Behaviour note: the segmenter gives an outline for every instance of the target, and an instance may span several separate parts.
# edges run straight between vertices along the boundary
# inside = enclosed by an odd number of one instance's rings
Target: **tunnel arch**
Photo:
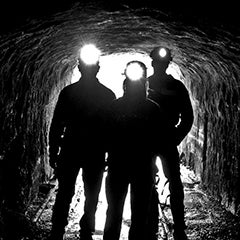
[[[172,18],[168,18],[160,12],[143,9],[134,10],[130,9],[110,11],[96,7],[83,8],[79,4],[71,8],[44,18],[30,20],[27,24],[1,37],[0,42],[1,55],[0,60],[0,88],[1,94],[0,109],[1,137],[0,144],[1,174],[5,183],[1,184],[0,188],[3,193],[0,204],[17,212],[23,213],[31,201],[37,194],[39,185],[48,180],[50,172],[48,164],[47,135],[54,107],[59,91],[71,81],[71,75],[76,63],[79,47],[86,42],[95,42],[105,55],[133,52],[148,54],[154,46],[161,45],[171,48],[174,56],[173,60],[181,69],[185,83],[191,93],[195,109],[195,121],[191,133],[184,141],[182,149],[186,157],[186,164],[195,170],[207,191],[220,200],[222,204],[234,214],[239,214],[240,199],[239,182],[239,100],[240,52],[239,31],[235,29],[231,31],[223,27],[198,23],[194,27],[191,23],[176,21]],[[6,188],[6,181],[10,185]]]

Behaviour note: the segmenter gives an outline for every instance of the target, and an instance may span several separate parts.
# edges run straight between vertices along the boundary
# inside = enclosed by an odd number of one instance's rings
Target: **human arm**
[[[176,127],[176,144],[179,145],[183,139],[184,139],[191,129],[194,120],[194,116],[192,104],[190,99],[189,94],[185,86],[183,85],[181,89],[180,96],[180,100],[181,104],[180,109],[180,121]]]
[[[65,126],[65,118],[66,114],[65,109],[65,103],[63,91],[59,94],[58,101],[57,101],[52,120],[49,133],[49,162],[50,166],[54,169],[56,170],[59,153],[60,148]]]

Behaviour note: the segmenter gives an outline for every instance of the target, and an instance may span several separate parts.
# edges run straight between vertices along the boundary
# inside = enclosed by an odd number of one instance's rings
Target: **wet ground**
[[[207,195],[200,187],[199,182],[193,172],[181,165],[182,180],[184,185],[186,218],[187,228],[186,232],[188,236],[189,240],[240,240],[240,223],[239,218],[235,217],[230,213],[226,211],[213,199]],[[33,205],[29,209],[28,214],[34,223],[26,236],[21,240],[30,240],[37,239],[46,240],[51,228],[51,220],[52,208],[54,204],[56,191],[57,191],[57,185],[49,190],[47,185],[44,192],[44,187],[42,193]],[[70,240],[77,239],[79,228],[79,224],[78,223],[82,214],[84,199],[82,188],[81,174],[80,173],[77,181],[75,195],[73,199],[69,213],[69,223],[66,228],[65,240]],[[166,203],[163,213],[159,223],[159,239],[172,239],[171,228],[172,219],[170,210],[168,206],[168,185],[164,186],[165,180],[160,169],[161,180],[158,187],[160,199],[161,203]],[[94,240],[101,240],[102,238],[103,228],[105,220],[105,213],[107,205],[104,193],[104,181],[103,183],[102,190],[100,194],[97,213],[96,214],[96,230],[94,236]],[[128,194],[126,201],[124,210],[121,236],[120,240],[126,240],[130,223],[129,196]]]

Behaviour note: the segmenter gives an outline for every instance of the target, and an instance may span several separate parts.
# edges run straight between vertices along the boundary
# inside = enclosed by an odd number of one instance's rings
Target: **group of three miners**
[[[126,77],[123,83],[123,96],[117,99],[112,91],[99,82],[96,76],[99,70],[99,60],[87,64],[79,57],[78,66],[81,76],[78,82],[69,85],[61,91],[56,105],[50,129],[49,140],[50,164],[56,171],[58,180],[58,188],[52,218],[52,229],[50,239],[55,240],[62,240],[65,232],[70,204],[74,194],[76,180],[81,167],[85,198],[84,211],[80,221],[80,240],[93,240],[92,236],[95,230],[95,215],[104,172],[107,166],[106,188],[107,208],[103,240],[119,240],[120,236],[124,203],[130,184],[131,223],[128,236],[129,240],[158,240],[158,194],[155,187],[155,177],[157,173],[156,164],[156,156],[160,157],[165,175],[169,182],[171,212],[173,217],[174,229],[173,235],[175,240],[186,240],[184,214],[184,193],[180,173],[180,164],[178,146],[191,129],[194,117],[191,102],[188,91],[182,82],[167,74],[166,70],[172,60],[171,51],[167,48],[155,47],[150,54],[154,71],[153,76],[147,77],[147,68],[141,61],[132,61],[127,64],[124,72]],[[106,152],[108,156],[105,160]]]

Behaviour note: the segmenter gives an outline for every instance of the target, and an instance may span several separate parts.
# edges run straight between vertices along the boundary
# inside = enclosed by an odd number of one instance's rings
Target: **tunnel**
[[[216,200],[230,214],[238,219],[240,212],[240,97],[240,27],[234,16],[234,6],[224,22],[223,16],[226,9],[222,7],[219,15],[213,15],[209,9],[203,15],[204,5],[194,7],[195,12],[183,5],[171,9],[171,4],[162,4],[162,7],[152,1],[144,4],[131,4],[131,1],[122,1],[118,4],[112,4],[108,1],[66,1],[61,4],[54,0],[50,7],[46,1],[27,2],[23,4],[10,2],[0,10],[7,13],[4,18],[1,13],[0,60],[0,137],[0,239],[5,239],[11,228],[16,234],[15,239],[28,239],[18,234],[26,221],[26,210],[37,197],[42,186],[48,184],[52,176],[52,171],[49,165],[48,146],[48,133],[59,92],[67,85],[71,83],[80,47],[86,43],[93,43],[100,47],[104,59],[111,59],[102,66],[102,79],[111,68],[108,64],[113,59],[118,59],[114,63],[119,64],[120,58],[124,65],[129,58],[125,57],[146,59],[146,64],[150,61],[148,56],[153,47],[161,45],[170,48],[173,53],[173,68],[189,91],[194,110],[194,124],[191,131],[181,144],[180,149],[186,166],[193,171],[199,180],[202,189]],[[112,83],[121,79],[121,68],[117,69],[104,83],[118,95],[121,82]]]

